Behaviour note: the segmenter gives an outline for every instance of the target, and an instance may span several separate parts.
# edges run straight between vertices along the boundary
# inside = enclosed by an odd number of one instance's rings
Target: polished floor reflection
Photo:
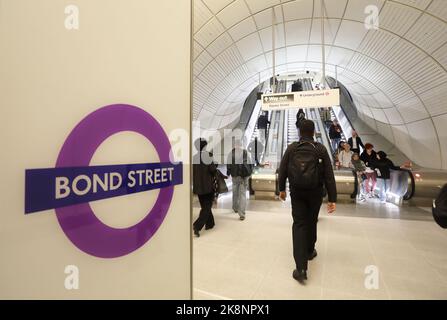
[[[194,299],[447,299],[447,231],[439,228],[433,221],[429,209],[410,207],[400,208],[391,204],[382,205],[373,201],[362,204],[340,204],[336,214],[330,216],[321,209],[319,222],[318,257],[309,263],[309,279],[306,286],[302,286],[292,278],[293,267],[291,229],[292,221],[289,202],[249,200],[246,221],[240,221],[237,214],[232,213],[229,194],[220,198],[214,211],[216,226],[213,230],[201,232],[201,238],[194,238]],[[194,216],[198,216],[199,208],[195,201]],[[374,290],[374,280],[378,280],[378,287]],[[372,271],[379,273],[364,273]]]

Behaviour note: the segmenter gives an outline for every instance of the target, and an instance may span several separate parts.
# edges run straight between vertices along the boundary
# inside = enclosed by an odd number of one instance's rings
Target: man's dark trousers
[[[293,252],[297,270],[307,270],[308,258],[315,248],[315,244],[317,240],[317,224],[320,208],[322,204],[322,197],[323,191],[321,187],[313,190],[291,190],[291,198],[293,222],[292,232],[293,238]]]

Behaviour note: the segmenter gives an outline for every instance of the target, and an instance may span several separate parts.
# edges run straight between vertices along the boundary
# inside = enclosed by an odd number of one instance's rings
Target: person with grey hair
[[[253,166],[248,155],[248,152],[243,147],[242,141],[236,140],[234,148],[228,157],[227,164],[227,176],[232,176],[232,190],[233,202],[232,207],[234,212],[239,214],[241,221],[245,220],[245,216],[246,202],[247,198],[246,194],[249,182],[249,178],[252,174]]]

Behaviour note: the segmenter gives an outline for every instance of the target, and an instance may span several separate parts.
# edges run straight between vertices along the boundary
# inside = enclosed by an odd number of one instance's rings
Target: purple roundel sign
[[[147,214],[144,219],[134,226],[120,229],[107,226],[97,218],[88,202],[56,208],[55,209],[58,221],[63,231],[73,244],[81,250],[93,256],[104,258],[114,258],[126,255],[136,250],[145,244],[156,232],[162,224],[170,206],[173,195],[174,185],[160,188],[159,195],[154,206]],[[158,154],[161,163],[170,163],[171,146],[168,138],[158,121],[145,111],[135,106],[123,104],[116,104],[103,107],[86,116],[73,130],[66,140],[59,154],[55,168],[83,168],[88,167],[95,152],[102,142],[114,134],[125,131],[137,132],[147,138],[154,146]]]

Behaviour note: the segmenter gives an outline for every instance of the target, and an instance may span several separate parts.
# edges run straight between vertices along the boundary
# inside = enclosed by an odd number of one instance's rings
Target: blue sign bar
[[[25,201],[25,214],[99,200],[178,185],[183,183],[183,168],[182,163],[174,163],[166,163],[131,164],[121,165],[77,167],[37,169],[26,170]]]

